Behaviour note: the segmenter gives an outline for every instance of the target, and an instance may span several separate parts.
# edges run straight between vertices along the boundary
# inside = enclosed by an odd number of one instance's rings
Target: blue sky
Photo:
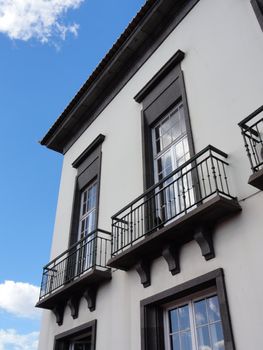
[[[0,116],[1,120],[0,137],[1,170],[0,175],[0,301],[0,350],[33,350],[36,346],[35,340],[40,327],[39,314],[31,308],[38,292],[37,288],[40,283],[42,266],[48,262],[55,214],[62,160],[62,156],[39,145],[38,142],[67,105],[90,74],[142,5],[145,0],[51,0],[49,5],[42,0],[37,3],[32,0],[0,0]]]

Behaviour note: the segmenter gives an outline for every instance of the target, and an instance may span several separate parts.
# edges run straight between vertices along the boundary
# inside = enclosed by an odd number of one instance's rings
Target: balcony
[[[194,239],[199,244],[203,256],[208,260],[214,257],[212,234],[217,222],[226,218],[241,210],[236,198],[230,194],[227,173],[228,164],[226,160],[228,155],[212,146],[208,146],[170,174],[145,192],[112,217],[112,256],[107,265],[126,271],[134,265],[140,275],[142,284],[146,287],[150,284],[150,260],[162,255],[168,263],[169,270],[174,274],[180,272],[179,259],[179,249],[181,245]]]
[[[243,137],[246,151],[250,164],[252,170],[252,174],[249,178],[248,183],[253,186],[263,191],[263,106],[262,106],[259,108],[246,118],[239,123]]]
[[[78,317],[78,309],[80,298],[84,296],[87,300],[89,308],[92,312],[95,308],[96,292],[99,285],[107,280],[111,279],[111,274],[110,269],[105,265],[110,256],[111,234],[106,231],[98,229],[76,243],[49,263],[43,268],[43,272],[39,300],[36,306],[40,308],[49,309],[55,312],[58,324],[62,324],[64,310],[66,305],[70,306],[72,317],[74,318]]]

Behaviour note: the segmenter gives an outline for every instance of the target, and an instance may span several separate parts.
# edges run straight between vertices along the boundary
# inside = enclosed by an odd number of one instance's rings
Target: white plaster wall
[[[67,249],[76,170],[70,165],[81,153],[100,133],[107,137],[102,145],[102,164],[99,217],[99,228],[110,230],[111,216],[143,191],[140,106],[132,99],[136,94],[168,60],[179,49],[185,52],[186,56],[182,63],[184,74],[196,153],[207,145],[212,144],[229,154],[230,169],[231,192],[242,199],[257,192],[252,186],[247,185],[250,169],[237,123],[262,104],[263,78],[262,66],[263,58],[263,37],[249,0],[201,0],[198,4],[150,58],[78,140],[65,155],[63,167],[51,256],[53,258]],[[261,330],[263,322],[263,305],[262,301],[263,287],[261,276],[263,235],[261,229],[263,225],[262,208],[263,193],[261,192],[242,202],[243,212],[218,226],[215,235],[216,258],[209,261],[204,260],[196,243],[192,242],[182,247],[180,260],[181,264],[181,273],[172,277],[163,259],[154,260],[152,267],[152,285],[145,290],[140,283],[138,275],[133,269],[128,272],[114,271],[112,281],[99,288],[96,309],[93,313],[88,311],[85,300],[82,300],[79,317],[75,321],[71,318],[68,308],[65,313],[63,326],[57,327],[52,312],[45,312],[43,319],[39,350],[53,349],[54,335],[94,319],[98,321],[96,350],[140,350],[140,323],[139,304],[140,300],[220,267],[225,270],[227,291],[236,346],[238,350],[258,349],[262,347]]]

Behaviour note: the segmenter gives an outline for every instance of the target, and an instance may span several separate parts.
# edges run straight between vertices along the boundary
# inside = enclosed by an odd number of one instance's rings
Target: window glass
[[[97,188],[97,182],[94,182],[81,192],[81,208],[80,212],[79,231],[79,235],[78,240],[86,236],[94,230],[95,230],[96,216],[96,210]]]
[[[168,313],[169,321],[169,350],[225,350],[222,324],[219,307],[218,297],[215,295],[209,297],[196,300],[191,300],[185,305],[169,309]]]
[[[188,160],[190,158],[190,154],[187,134],[186,129],[184,110],[182,101],[174,107],[154,126],[152,131],[153,141],[154,158],[155,182],[159,182]],[[166,222],[173,218],[181,213],[194,202],[194,195],[192,185],[192,180],[190,171],[191,167],[184,169],[184,172],[189,171],[186,175],[182,176],[182,174],[172,176],[164,182],[160,188],[165,188],[156,197],[156,211],[161,222]]]
[[[172,349],[184,350],[188,350],[192,349],[191,344],[190,322],[189,313],[189,305],[186,305],[170,310],[169,314],[170,332],[170,340]]]
[[[183,108],[183,104],[181,103],[176,106],[162,118],[160,122],[154,127],[154,133],[153,131],[154,138],[153,143],[154,141],[155,156],[158,156],[158,154],[166,149],[173,143],[177,141],[181,138],[186,134],[186,130],[185,119]]]
[[[69,350],[91,350],[91,342],[90,338],[85,340],[79,341],[74,341],[70,343]]]

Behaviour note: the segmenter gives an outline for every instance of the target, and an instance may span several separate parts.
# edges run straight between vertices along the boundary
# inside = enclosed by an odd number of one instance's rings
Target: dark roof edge
[[[162,0],[148,0],[143,6],[127,27],[114,44],[92,73],[87,80],[74,97],[66,108],[58,118],[40,142],[40,144],[48,147],[49,142],[63,122],[64,122],[72,111],[77,105],[84,96],[88,89],[103,72],[105,68],[109,63],[118,53],[124,44],[134,33],[139,23],[143,20],[150,10]]]
[[[60,153],[65,154],[71,146],[84,131],[96,118],[121,89],[159,46],[171,32],[183,19],[200,0],[148,0],[134,18],[85,83],[67,107],[40,142],[40,144]]]

